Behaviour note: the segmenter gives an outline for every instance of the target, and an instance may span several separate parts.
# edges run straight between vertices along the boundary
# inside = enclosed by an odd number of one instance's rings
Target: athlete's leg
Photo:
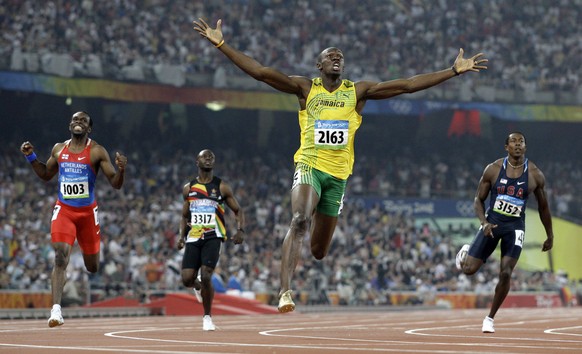
[[[483,260],[482,259],[473,257],[469,255],[467,255],[464,261],[464,262],[461,263],[462,267],[462,272],[467,275],[472,275],[478,271],[482,265],[483,264]]]
[[[493,252],[496,248],[499,241],[498,237],[485,236],[485,235],[481,227],[474,238],[466,255],[465,259],[461,261],[461,269],[464,274],[469,275],[476,273]]]
[[[194,293],[199,303],[203,303],[201,292],[201,285],[197,278],[198,276],[198,269],[194,268],[182,268],[181,273],[182,284],[186,287],[193,289]]]
[[[204,315],[211,315],[211,311],[214,294],[214,289],[212,283],[212,276],[215,269],[205,265],[202,265],[201,270],[200,268],[201,274],[201,292],[203,301]]]
[[[183,285],[188,288],[193,288],[195,285],[195,279],[198,273],[196,269],[190,268],[183,268],[181,271],[181,277]]]
[[[328,253],[334,231],[337,223],[338,217],[330,216],[316,211],[313,218],[311,230],[311,252],[314,257],[319,260],[323,259]]]
[[[181,277],[183,285],[188,288],[192,288],[198,285],[198,290],[200,285],[195,283],[197,283],[196,279],[197,275],[202,263],[202,251],[200,246],[198,242],[193,243],[186,243],[183,256],[181,268]]]
[[[495,293],[489,315],[489,317],[493,319],[496,313],[502,304],[508,293],[510,288],[510,284],[512,272],[517,263],[518,259],[506,256],[503,256],[501,260],[499,277],[499,281],[495,289]]]
[[[88,272],[92,273],[96,273],[99,269],[100,259],[100,252],[98,252],[94,254],[87,254],[83,253],[83,257],[85,266]]]
[[[98,272],[100,264],[100,226],[98,221],[97,212],[98,207],[96,206],[91,210],[82,212],[75,216],[75,220],[77,237],[77,241],[82,251],[85,266],[88,272],[93,273]]]
[[[313,187],[307,184],[299,184],[292,190],[291,195],[292,212],[293,214],[289,229],[283,241],[280,278],[281,287],[279,295],[280,296],[290,289],[290,285],[293,274],[298,262],[304,237],[316,206],[319,200],[319,196]]]
[[[51,275],[51,287],[53,300],[53,304],[61,304],[63,289],[66,279],[66,269],[70,258],[70,254],[72,247],[68,243],[62,242],[56,242],[52,244],[55,253],[54,266]]]
[[[200,284],[195,284],[199,281],[193,281],[193,285],[200,285],[202,301],[205,316],[211,316],[212,303],[213,301],[215,291],[212,282],[212,277],[219,260],[222,241],[220,238],[214,238],[210,239],[197,241],[201,243],[201,247],[195,247],[200,253]]]

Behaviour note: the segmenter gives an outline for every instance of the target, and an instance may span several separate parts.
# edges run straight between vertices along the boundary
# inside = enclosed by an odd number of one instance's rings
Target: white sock
[[[59,304],[54,304],[52,308],[52,309],[56,309],[61,310],[61,305]]]

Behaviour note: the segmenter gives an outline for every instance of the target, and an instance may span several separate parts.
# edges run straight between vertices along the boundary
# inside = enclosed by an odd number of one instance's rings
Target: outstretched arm
[[[225,42],[222,31],[222,20],[218,19],[216,28],[211,28],[202,18],[197,21],[193,21],[194,28],[200,35],[208,40],[233,62],[237,66],[250,76],[259,81],[265,82],[267,84],[278,90],[286,93],[295,94],[302,98],[303,91],[305,87],[309,88],[311,84],[310,80],[306,77],[294,76],[289,76],[275,69],[264,66],[254,59],[246,55],[240,51],[232,47]]]
[[[422,74],[411,77],[407,79],[397,79],[389,81],[377,83],[373,82],[357,82],[358,96],[362,99],[386,99],[404,93],[411,93],[423,90],[439,84],[451,78],[465,73],[471,71],[476,72],[487,69],[486,64],[489,60],[482,57],[484,53],[479,53],[470,58],[463,58],[464,50],[461,48],[451,68],[431,73]]]

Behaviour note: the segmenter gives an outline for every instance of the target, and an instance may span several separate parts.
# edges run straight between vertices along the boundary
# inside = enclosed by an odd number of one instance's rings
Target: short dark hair
[[[324,55],[324,53],[326,53],[331,50],[338,51],[343,54],[343,53],[340,48],[334,47],[329,47],[320,52],[320,53],[317,57],[317,63],[321,63],[323,59]]]
[[[92,127],[93,125],[93,120],[89,113],[85,111],[81,110],[82,111],[75,112],[73,115],[73,116],[78,113],[83,113],[87,115],[89,119],[89,127]]]
[[[519,131],[513,131],[508,134],[505,140],[505,145],[508,145],[509,143],[509,137],[513,134],[518,134],[522,135],[524,139],[524,143],[526,143],[526,135]]]

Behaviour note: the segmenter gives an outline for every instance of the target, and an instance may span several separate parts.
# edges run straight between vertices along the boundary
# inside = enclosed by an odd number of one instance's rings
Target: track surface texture
[[[448,310],[302,313],[244,316],[214,316],[214,322],[219,328],[213,332],[202,332],[202,317],[180,316],[89,318],[65,319],[65,325],[55,328],[49,328],[46,320],[0,320],[0,353],[210,353],[282,353],[286,354],[303,353],[506,353],[582,353],[582,307],[544,309],[501,309],[495,318],[495,334],[481,333],[481,323],[488,310]]]

